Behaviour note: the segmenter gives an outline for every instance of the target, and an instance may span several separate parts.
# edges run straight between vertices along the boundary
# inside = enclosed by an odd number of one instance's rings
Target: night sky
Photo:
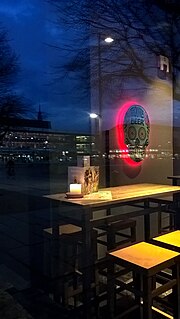
[[[67,31],[63,25],[57,27],[54,23],[56,16],[51,7],[45,0],[0,0],[0,20],[1,24],[8,32],[11,46],[15,51],[19,58],[21,70],[17,80],[15,88],[16,92],[31,100],[37,111],[40,104],[46,120],[50,120],[52,125],[52,129],[64,132],[78,132],[87,133],[89,129],[89,120],[88,116],[89,106],[89,101],[81,101],[74,98],[72,94],[74,83],[67,79],[63,81],[54,83],[54,68],[65,61],[62,51],[55,50],[51,45],[59,45],[61,46],[71,40],[72,34],[72,30]]]

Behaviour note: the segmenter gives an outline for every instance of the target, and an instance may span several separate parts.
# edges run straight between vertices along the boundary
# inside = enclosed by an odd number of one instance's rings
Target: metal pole
[[[98,120],[98,134],[99,158],[100,176],[100,185],[102,184],[103,176],[103,148],[102,141],[103,143],[102,134],[102,77],[101,58],[101,35],[102,34],[98,33],[98,68],[97,72],[98,76],[98,115],[99,113]]]
[[[105,181],[106,187],[110,187],[110,165],[109,150],[109,130],[106,130],[105,133],[105,157],[106,155],[105,160]]]
[[[102,61],[101,40],[101,35],[102,34],[98,33],[98,99],[99,115],[98,119],[99,123],[99,154],[100,174],[100,181],[103,179],[106,187],[110,187],[110,170],[109,151],[109,133],[108,131],[104,132],[104,136],[102,130],[102,117],[103,99],[102,74]],[[106,154],[106,156],[105,160],[103,157],[104,150]],[[103,172],[105,176],[105,178],[103,178],[103,177]]]
[[[99,109],[98,112],[100,117],[102,117],[102,80],[101,59],[101,36],[98,32],[98,105]]]

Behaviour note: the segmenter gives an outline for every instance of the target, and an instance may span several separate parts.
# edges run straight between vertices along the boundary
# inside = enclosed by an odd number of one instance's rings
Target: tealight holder
[[[69,189],[70,191],[66,193],[66,197],[69,198],[81,198],[83,197],[82,190],[82,185],[78,183],[73,183],[75,184],[70,184]]]

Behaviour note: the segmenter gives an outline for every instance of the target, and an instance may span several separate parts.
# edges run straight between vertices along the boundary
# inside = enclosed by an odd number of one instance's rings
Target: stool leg
[[[109,258],[107,266],[107,307],[109,315],[109,319],[113,319],[114,318],[115,306],[115,297],[116,299],[115,290],[115,286],[114,269],[114,262],[112,262]]]
[[[143,319],[152,319],[152,294],[151,296],[152,288],[152,278],[150,277],[143,276],[143,290],[144,294],[143,299]]]
[[[134,286],[137,291],[141,291],[142,290],[141,287],[141,275],[134,272],[133,273],[133,278]],[[139,295],[138,297],[135,293],[135,302],[139,305],[138,314],[137,313],[139,319],[141,316],[141,299]]]
[[[180,278],[179,274],[180,272],[180,268],[179,264],[176,264],[172,269],[172,276],[177,279],[177,284],[174,286],[172,291],[173,305],[174,319],[179,319],[180,317]]]

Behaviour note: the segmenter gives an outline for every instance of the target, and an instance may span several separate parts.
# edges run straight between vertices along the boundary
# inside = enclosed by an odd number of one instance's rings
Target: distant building
[[[53,161],[58,162],[68,161],[76,159],[77,155],[84,155],[93,154],[94,146],[94,139],[96,138],[90,135],[82,134],[65,133],[48,131],[43,129],[29,129],[15,129],[8,133],[5,137],[1,142],[0,149],[0,157],[2,161],[11,155],[17,160],[24,162],[43,161],[49,160]]]

